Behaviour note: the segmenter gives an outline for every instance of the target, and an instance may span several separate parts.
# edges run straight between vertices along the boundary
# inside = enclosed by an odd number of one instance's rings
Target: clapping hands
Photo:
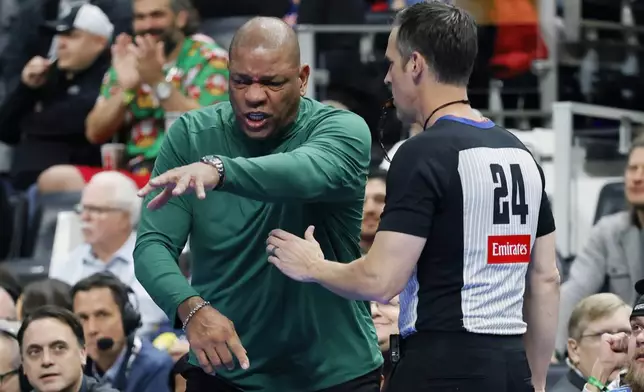
[[[152,86],[164,80],[165,76],[163,70],[163,66],[166,62],[163,42],[158,42],[151,35],[137,36],[133,39],[128,35],[124,33],[118,36],[111,48],[112,54],[112,64],[117,74],[119,85],[124,89],[136,89],[142,82]]]

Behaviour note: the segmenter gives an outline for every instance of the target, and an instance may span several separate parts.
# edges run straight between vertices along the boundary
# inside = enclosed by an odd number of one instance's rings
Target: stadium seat
[[[81,222],[79,217],[74,211],[62,211],[58,213],[57,218],[54,238],[52,247],[51,264],[59,262],[64,263],[68,261],[67,257],[71,252],[75,248],[83,242],[81,227]]]
[[[33,251],[29,254],[36,259],[49,260],[51,259],[57,222],[59,213],[65,211],[73,211],[75,205],[80,202],[81,192],[73,192],[75,193],[54,194],[39,198],[39,211],[40,219],[37,219],[37,234],[34,242]]]
[[[625,197],[624,186],[624,182],[607,183],[601,190],[599,196],[594,220],[593,224],[597,223],[602,217],[622,211],[627,210],[627,203]]]
[[[547,376],[546,385],[546,390],[548,391],[552,390],[553,386],[563,377],[564,377],[569,370],[568,366],[564,364],[554,364],[549,367]]]
[[[49,259],[18,258],[6,260],[2,264],[3,268],[4,268],[15,276],[24,286],[32,282],[44,279],[48,277],[49,267]]]

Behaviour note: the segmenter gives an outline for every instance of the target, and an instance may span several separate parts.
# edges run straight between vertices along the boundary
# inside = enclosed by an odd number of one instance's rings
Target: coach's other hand
[[[234,360],[232,356],[236,357],[243,369],[248,369],[250,364],[245,350],[236,332],[232,321],[211,306],[204,306],[195,313],[186,326],[186,335],[191,348],[195,354],[201,367],[205,372],[210,374],[218,367],[225,367],[230,370],[234,368]],[[181,305],[186,304],[186,308],[195,308],[189,299]]]
[[[303,239],[283,230],[278,229],[271,231],[267,241],[267,245],[268,261],[277,267],[282,272],[286,275],[295,280],[303,282],[309,282],[314,281],[314,276],[316,267],[320,262],[325,262],[324,255],[318,243],[314,237],[314,226],[309,226],[306,231]]]
[[[138,192],[138,197],[144,197],[155,189],[163,188],[163,191],[151,200],[147,205],[149,209],[154,210],[159,208],[166,204],[170,198],[194,192],[199,199],[205,199],[206,195],[206,190],[211,190],[219,184],[220,177],[216,168],[204,163],[199,162],[184,166],[172,169],[150,180],[147,185]]]

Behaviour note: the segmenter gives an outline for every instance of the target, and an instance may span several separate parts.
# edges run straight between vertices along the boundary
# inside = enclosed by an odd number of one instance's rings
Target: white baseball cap
[[[100,36],[111,39],[114,31],[114,27],[105,13],[97,6],[90,4],[84,4],[71,7],[59,20],[46,23],[45,26],[58,34],[62,34],[67,33],[74,29],[78,29]]]

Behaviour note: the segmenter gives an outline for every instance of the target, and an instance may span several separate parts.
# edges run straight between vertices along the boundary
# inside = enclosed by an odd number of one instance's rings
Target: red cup
[[[118,170],[120,167],[123,161],[125,150],[125,145],[120,143],[106,143],[101,146],[101,150],[102,164],[104,170]]]

